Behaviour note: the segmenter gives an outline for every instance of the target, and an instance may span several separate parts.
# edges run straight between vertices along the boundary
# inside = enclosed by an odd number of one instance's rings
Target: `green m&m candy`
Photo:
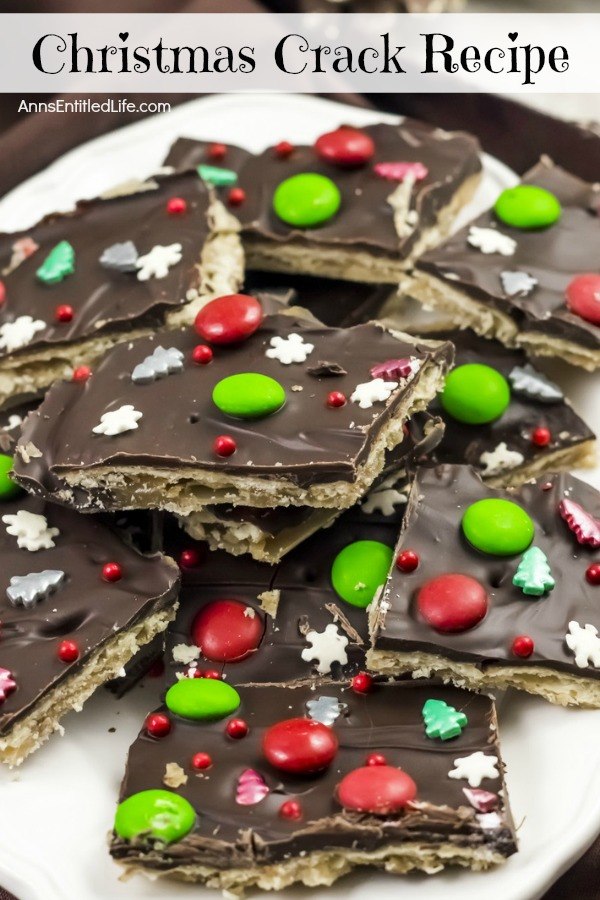
[[[478,501],[470,505],[465,512],[462,519],[462,530],[469,543],[478,550],[496,556],[507,556],[521,553],[527,549],[533,540],[534,532],[534,523],[528,514],[514,502],[498,498],[490,498]]]
[[[333,563],[331,571],[331,581],[335,591],[341,599],[353,606],[365,608],[371,603],[378,588],[385,584],[393,556],[392,548],[378,541],[362,540],[348,545],[339,552]]]
[[[284,405],[286,398],[285,392],[281,384],[271,377],[257,373],[241,373],[226,377],[217,383],[213,390],[212,399],[216,406],[224,413],[233,417],[245,419],[255,419],[265,417],[277,411]]]
[[[179,840],[191,831],[196,821],[196,815],[194,809],[186,799],[171,791],[159,789],[144,790],[132,795],[119,804],[115,815],[114,830],[119,837],[126,840],[131,840],[144,833],[167,844]]]
[[[222,719],[236,710],[239,706],[241,701],[238,693],[232,686],[221,680],[204,678],[183,678],[170,687],[167,692],[165,700],[167,707],[171,712],[184,718],[196,720],[215,720]]]
[[[520,185],[515,187],[504,190],[497,199],[494,208],[497,217],[504,223],[514,228],[526,230],[551,227],[560,217],[562,211],[560,203],[554,194],[542,188],[532,185]]]
[[[5,454],[0,454],[0,501],[4,501],[12,499],[21,493],[22,488],[9,477],[9,473],[13,467],[13,458]]]
[[[444,388],[440,396],[440,401],[445,411],[456,420],[468,424],[484,424],[499,418],[510,404],[510,387],[503,375],[494,368],[481,364],[466,364],[453,369],[446,378]]]
[[[280,183],[276,189],[273,198],[273,208],[277,216],[288,225],[300,228],[310,228],[318,226],[328,221],[338,212],[341,202],[341,194],[335,183],[326,176],[314,173],[302,173],[293,176]]]

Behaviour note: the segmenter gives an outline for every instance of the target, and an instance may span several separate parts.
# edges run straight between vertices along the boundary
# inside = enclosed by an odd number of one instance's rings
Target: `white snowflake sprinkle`
[[[265,355],[270,358],[277,359],[284,365],[288,365],[294,363],[301,363],[305,361],[314,349],[314,345],[309,343],[305,343],[303,337],[296,333],[290,333],[286,339],[279,336],[272,337],[270,341],[271,348],[266,350]]]
[[[397,387],[399,383],[392,381],[385,381],[381,378],[376,378],[368,382],[357,385],[350,398],[351,402],[358,403],[359,407],[363,409],[371,408],[375,402],[386,402]]]
[[[515,240],[493,228],[483,228],[476,226],[471,226],[467,240],[470,245],[480,250],[485,254],[493,254],[497,253],[503,256],[512,256],[516,249],[517,244]]]
[[[484,778],[496,779],[500,777],[498,769],[496,767],[498,763],[498,757],[491,755],[486,755],[481,751],[477,751],[466,757],[460,758],[454,760],[454,764],[455,768],[448,773],[448,777],[455,779],[466,779],[471,787],[478,787]]]
[[[200,648],[195,645],[189,645],[182,643],[174,646],[172,650],[172,657],[174,662],[189,665],[199,658],[200,654]]]
[[[516,468],[524,462],[524,457],[519,451],[508,449],[506,442],[502,442],[493,450],[482,453],[480,457],[480,462],[483,467],[482,474],[486,476],[493,476],[505,471]]]
[[[138,257],[136,265],[138,269],[137,278],[141,281],[146,281],[153,277],[159,279],[166,277],[170,268],[180,262],[182,258],[182,245],[178,242],[167,246],[156,245],[145,255]]]
[[[387,517],[395,514],[395,505],[405,504],[407,501],[407,495],[397,490],[396,486],[400,478],[404,476],[404,472],[399,474],[394,473],[372,489],[367,495],[361,505],[363,512],[369,515],[378,512]]]
[[[46,323],[41,320],[34,320],[30,315],[25,315],[17,318],[12,322],[6,322],[0,328],[0,350],[5,350],[10,353],[27,345],[32,341],[36,333],[46,328]]]
[[[134,430],[138,428],[137,420],[141,419],[143,414],[135,409],[132,405],[126,404],[115,410],[102,414],[100,423],[91,430],[95,433],[110,436],[114,436],[127,431]]]
[[[18,547],[33,552],[42,549],[52,549],[55,545],[53,538],[60,534],[59,528],[49,527],[45,516],[20,509],[16,514],[4,515],[1,520],[8,526],[6,530],[8,534],[16,536]]]
[[[598,629],[589,623],[582,627],[576,620],[569,622],[569,633],[565,636],[565,640],[570,650],[574,653],[576,665],[580,668],[585,668],[588,666],[600,667],[600,639],[598,636]]]
[[[322,674],[330,673],[332,664],[336,662],[342,665],[346,665],[348,661],[346,650],[348,639],[345,635],[340,634],[335,624],[329,624],[322,633],[311,630],[306,635],[306,640],[312,647],[302,650],[301,657],[306,662],[316,661],[317,665],[317,673]]]

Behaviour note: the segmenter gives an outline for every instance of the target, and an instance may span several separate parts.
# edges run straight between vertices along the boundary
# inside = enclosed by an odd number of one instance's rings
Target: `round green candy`
[[[241,701],[238,692],[230,685],[223,681],[217,679],[197,678],[183,678],[170,687],[167,692],[165,700],[167,707],[171,712],[184,718],[196,720],[215,720],[222,719],[236,710],[239,706]]]
[[[444,388],[440,396],[440,401],[445,411],[456,420],[468,424],[484,424],[499,418],[510,404],[510,387],[505,377],[495,369],[486,365],[474,363],[457,366],[446,378]]]
[[[195,824],[196,816],[194,809],[186,799],[170,791],[160,789],[144,790],[132,795],[119,804],[115,815],[114,830],[119,837],[126,840],[131,840],[143,834],[147,834],[165,843],[170,843],[179,840],[189,833]]]
[[[505,224],[515,228],[525,230],[547,228],[559,220],[562,211],[560,203],[554,194],[542,188],[531,185],[520,185],[515,187],[504,190],[497,199],[494,208],[497,217]]]
[[[502,499],[491,498],[478,501],[470,505],[465,512],[462,519],[462,531],[471,545],[482,552],[496,556],[507,556],[521,553],[527,549],[533,540],[534,532],[534,523],[528,514],[514,502]]]
[[[5,454],[0,454],[0,500],[10,500],[20,494],[22,489],[10,478],[8,473],[13,469],[13,458]]]
[[[392,548],[380,542],[371,540],[361,540],[348,545],[337,554],[331,569],[331,581],[334,589],[341,599],[355,607],[364,608],[371,603],[378,588],[385,584],[392,561],[393,555]]]
[[[255,419],[265,417],[277,411],[284,405],[286,398],[285,392],[281,384],[271,377],[257,373],[241,373],[226,377],[217,383],[213,390],[212,399],[216,406],[224,413],[233,417],[245,419]]]
[[[273,208],[277,216],[288,225],[300,228],[310,228],[318,226],[330,220],[338,212],[341,202],[341,194],[335,183],[327,177],[316,173],[302,173],[293,176],[280,183],[276,189],[273,198]]]

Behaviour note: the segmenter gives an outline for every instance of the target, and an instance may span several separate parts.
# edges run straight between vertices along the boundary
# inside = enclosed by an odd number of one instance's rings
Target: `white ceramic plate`
[[[54,738],[16,773],[0,772],[0,884],[24,900],[134,900],[160,898],[178,900],[201,896],[214,900],[217,895],[192,886],[135,878],[125,884],[118,881],[118,870],[107,855],[105,837],[110,828],[127,751],[146,713],[156,701],[150,680],[119,702],[101,689],[80,714],[71,714],[64,720],[66,736]],[[535,900],[586,849],[600,829],[600,711],[565,711],[533,698],[510,693],[503,698],[500,711],[501,737],[514,816],[520,825],[520,852],[495,872],[477,874],[454,872],[430,878],[418,875],[398,879],[369,871],[343,880],[327,892],[295,888],[284,896],[313,900],[326,895],[331,900],[367,900],[376,894],[383,900],[399,896],[409,900]],[[9,194],[0,204],[0,231],[27,227],[49,211],[68,208],[80,196],[92,196],[126,178],[146,176],[158,168],[171,142],[179,135],[241,143],[256,151],[282,138],[304,143],[342,122],[360,125],[393,118],[305,96],[230,95],[197,100],[79,147]],[[598,426],[600,386],[594,377],[551,363],[546,367],[563,386],[592,425]],[[494,200],[500,189],[515,182],[515,174],[493,158],[485,157],[485,180],[468,212],[474,215]],[[583,476],[599,485],[597,472]]]

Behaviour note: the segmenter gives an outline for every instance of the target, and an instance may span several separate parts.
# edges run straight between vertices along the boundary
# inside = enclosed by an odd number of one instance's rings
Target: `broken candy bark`
[[[524,178],[520,188],[508,189],[491,210],[418,261],[415,276],[403,285],[407,292],[426,305],[450,314],[457,328],[469,326],[485,336],[495,337],[507,346],[520,346],[530,354],[557,357],[592,371],[600,365],[600,271],[597,252],[600,245],[599,188],[580,179],[543,158]],[[549,215],[537,221],[533,215],[541,194],[517,193],[534,187],[548,193],[561,205],[558,218]],[[544,205],[553,204],[546,194],[542,194]],[[514,206],[507,210],[506,197]]]
[[[328,885],[357,866],[379,867],[398,875],[416,869],[431,873],[453,865],[480,871],[502,862],[516,850],[516,839],[506,796],[493,700],[433,683],[371,683],[367,693],[357,693],[346,683],[331,682],[319,688],[251,687],[235,689],[221,681],[188,678],[167,692],[166,705],[150,717],[130,751],[111,843],[111,854],[129,873],[142,872],[153,877],[170,876],[237,893],[252,887],[277,890],[298,882],[311,886]],[[158,724],[164,736],[151,736]],[[207,703],[211,708],[211,720],[205,717]]]
[[[552,475],[507,491],[496,490],[482,483],[478,475],[468,467],[441,466],[420,472],[413,483],[404,525],[386,586],[372,610],[370,623],[372,646],[367,658],[371,669],[388,674],[412,672],[414,676],[436,676],[474,690],[512,687],[539,695],[556,704],[589,707],[600,707],[600,608],[598,603],[600,528],[600,495],[591,487],[568,474]],[[401,559],[410,551],[417,563],[407,570]]]

